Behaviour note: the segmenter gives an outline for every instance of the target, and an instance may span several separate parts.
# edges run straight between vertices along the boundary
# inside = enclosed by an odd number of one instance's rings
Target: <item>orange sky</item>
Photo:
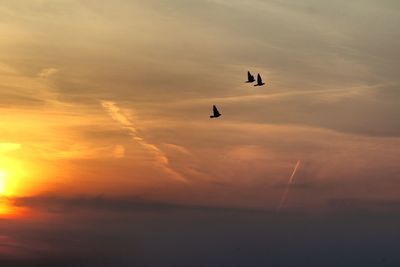
[[[96,266],[400,266],[398,247],[400,216],[400,122],[400,51],[400,6],[398,0],[301,0],[145,0],[1,0],[0,6],[0,266]],[[258,88],[245,82],[247,71],[261,74],[267,85]],[[213,104],[223,115],[217,119],[210,119]]]
[[[398,186],[394,182],[399,173],[397,148],[399,141],[397,77],[390,69],[396,68],[395,42],[390,36],[398,36],[398,30],[391,25],[398,19],[390,8],[390,3],[380,4],[370,1],[361,7],[348,4],[345,12],[338,3],[313,4],[313,10],[299,4],[289,5],[285,1],[255,2],[256,9],[249,13],[247,4],[236,1],[210,1],[189,5],[176,1],[167,4],[120,1],[116,3],[106,2],[61,0],[54,4],[47,1],[6,1],[0,5],[1,56],[0,61],[0,188],[4,196],[18,196],[52,194],[72,196],[77,194],[136,195],[144,198],[207,204],[275,208],[296,162],[302,162],[287,205],[306,209],[321,208],[331,198],[397,198]],[[265,87],[255,88],[244,83],[246,71],[261,72],[267,83]],[[382,28],[361,22],[359,18],[373,13],[379,15]],[[219,120],[208,119],[213,103],[219,107],[223,115]],[[368,35],[368,31],[380,35],[380,42]]]

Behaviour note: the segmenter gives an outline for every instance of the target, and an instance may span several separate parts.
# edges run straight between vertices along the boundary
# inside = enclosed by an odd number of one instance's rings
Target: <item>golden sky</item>
[[[398,0],[303,0],[12,0],[0,0],[0,266],[160,266],[253,266],[355,266],[400,266],[398,251],[400,193],[400,90],[400,5]],[[245,83],[247,71],[261,74],[267,85],[258,88]],[[214,120],[209,119],[214,104],[223,115]]]
[[[2,194],[9,196],[39,195],[51,193],[64,196],[80,194],[135,195],[146,198],[193,203],[274,208],[298,159],[301,163],[288,205],[305,209],[323,206],[331,198],[396,198],[399,188],[395,182],[400,172],[397,147],[400,141],[398,78],[399,17],[397,1],[346,1],[293,3],[285,0],[265,1],[112,1],[32,0],[32,1],[0,1],[0,110],[0,174]],[[244,83],[247,70],[261,73],[268,84],[260,89]],[[213,103],[219,107],[223,116],[216,121],[208,118]]]

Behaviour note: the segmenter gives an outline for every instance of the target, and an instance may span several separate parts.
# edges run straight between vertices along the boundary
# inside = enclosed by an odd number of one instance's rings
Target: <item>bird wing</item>
[[[262,83],[262,79],[259,73],[257,76],[257,83],[260,84]]]
[[[248,81],[249,81],[253,80],[251,79],[254,78],[252,74],[248,71]]]
[[[213,107],[213,112],[214,116],[219,116],[220,114],[216,106],[214,104]]]

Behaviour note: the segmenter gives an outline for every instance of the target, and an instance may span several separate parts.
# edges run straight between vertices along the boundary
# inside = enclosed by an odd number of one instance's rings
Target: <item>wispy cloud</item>
[[[101,104],[104,109],[109,113],[112,118],[123,126],[123,128],[128,130],[133,139],[137,142],[144,148],[148,151],[153,154],[160,167],[167,173],[176,179],[183,182],[187,182],[187,179],[183,175],[171,168],[170,163],[169,165],[169,160],[162,150],[155,145],[149,142],[142,137],[134,124],[123,112],[117,105],[117,104],[111,101],[102,101]]]
[[[0,153],[4,153],[12,151],[19,150],[21,148],[21,144],[15,143],[0,143]]]
[[[182,146],[175,144],[168,143],[164,144],[164,146],[172,150],[176,151],[180,153],[188,156],[192,156],[192,153],[186,148]]]
[[[283,194],[280,202],[277,208],[279,211],[285,205],[288,195],[290,188],[291,185],[293,184],[295,175],[300,164],[300,160],[298,160],[290,177],[287,185]]]
[[[39,77],[44,78],[50,78],[48,77],[52,76],[58,72],[58,69],[54,68],[44,68],[46,69],[42,69],[38,75]]]
[[[116,145],[113,151],[113,156],[116,158],[123,158],[125,155],[125,150],[124,146],[120,145]]]

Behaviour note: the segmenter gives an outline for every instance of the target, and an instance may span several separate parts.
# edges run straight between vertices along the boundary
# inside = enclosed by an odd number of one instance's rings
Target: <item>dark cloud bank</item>
[[[69,198],[48,196],[42,197],[17,198],[12,200],[17,206],[28,207],[41,214],[37,219],[4,219],[0,221],[0,262],[1,266],[178,266],[399,266],[398,246],[400,215],[400,203],[396,201],[346,199],[332,199],[327,201],[325,210],[320,212],[286,211],[278,213],[274,211],[223,207],[211,207],[154,202],[133,198],[81,197]]]

